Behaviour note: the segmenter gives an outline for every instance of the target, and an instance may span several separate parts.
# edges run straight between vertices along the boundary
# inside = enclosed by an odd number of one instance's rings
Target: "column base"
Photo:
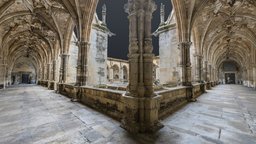
[[[74,102],[80,102],[81,101],[80,98],[81,91],[80,87],[74,86],[72,92],[73,90],[72,95],[71,101]]]
[[[160,96],[156,96],[151,98],[139,98],[125,95],[121,98],[124,103],[124,116],[121,123],[121,127],[128,131],[128,132],[136,134],[137,133],[153,133],[164,127],[158,120],[158,112],[160,104]]]

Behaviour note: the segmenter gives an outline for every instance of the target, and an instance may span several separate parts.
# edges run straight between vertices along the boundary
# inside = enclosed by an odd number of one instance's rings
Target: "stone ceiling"
[[[13,65],[14,62],[21,57],[28,57],[40,67],[44,64],[46,64],[59,57],[59,54],[64,53],[68,51],[73,30],[75,27],[78,34],[78,41],[88,41],[90,33],[91,22],[92,22],[98,0],[1,0],[0,3],[0,62],[9,65]]]
[[[256,35],[256,0],[200,0],[202,1],[197,0],[195,6],[198,12],[193,22],[193,30],[194,34],[193,40],[195,41],[196,47],[201,48],[197,51],[199,51],[207,58],[209,62],[214,63],[220,65],[223,61],[228,59],[233,60],[240,64],[240,66],[246,66],[246,64],[252,64],[253,61],[255,61]]]

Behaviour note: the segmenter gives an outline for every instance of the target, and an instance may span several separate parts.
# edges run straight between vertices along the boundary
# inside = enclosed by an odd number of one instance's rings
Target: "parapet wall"
[[[65,84],[58,84],[58,92],[61,94],[66,96],[70,98],[76,98],[82,103],[88,106],[108,115],[118,120],[122,119],[124,112],[124,103],[123,96],[125,93],[125,91],[122,91],[107,89],[96,88],[87,86],[79,87],[73,85]],[[192,93],[193,99],[198,97],[205,92],[206,84],[196,84],[191,87],[179,87],[171,88],[155,92],[160,96],[160,104],[158,113],[159,115],[159,119],[162,119],[169,115],[178,109],[182,106],[188,103],[189,95],[190,97]],[[45,81],[39,81],[38,84],[49,88],[48,84],[52,84]],[[212,85],[216,85],[213,82]]]
[[[90,87],[77,87],[72,85],[64,84],[59,84],[59,93],[64,95],[70,98],[75,97],[77,97],[81,103],[82,103],[97,110],[106,114],[118,120],[121,120],[123,113],[123,108],[124,104],[123,104],[121,99],[124,92],[118,92],[111,90],[101,89]]]

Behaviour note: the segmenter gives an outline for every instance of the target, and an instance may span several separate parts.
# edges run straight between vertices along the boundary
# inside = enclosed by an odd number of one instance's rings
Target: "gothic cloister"
[[[96,12],[99,0],[1,0],[0,5],[0,137],[0,143],[130,143],[252,143],[256,143],[256,90],[256,1],[252,0],[171,0],[172,12],[166,16],[165,5],[157,6],[155,0],[127,0],[123,7],[129,21],[129,31],[128,60],[124,60],[108,57],[108,39],[117,35],[107,26],[107,8],[104,4],[101,9],[101,18]],[[152,21],[154,11],[160,11],[160,21],[158,29],[152,29]],[[159,56],[154,56],[152,40],[153,36],[159,38]]]

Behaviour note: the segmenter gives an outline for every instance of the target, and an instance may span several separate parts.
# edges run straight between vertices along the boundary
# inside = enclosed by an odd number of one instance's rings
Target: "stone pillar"
[[[7,65],[5,64],[2,65],[3,71],[0,72],[2,72],[3,84],[3,89],[6,89],[6,73]]]
[[[43,78],[43,68],[40,67],[38,71],[39,71],[38,74],[38,80],[40,80],[40,82]]]
[[[62,83],[66,83],[67,81],[67,77],[68,63],[69,55],[67,54],[62,54],[60,55],[61,59],[60,74],[59,82]]]
[[[192,43],[190,42],[182,42],[178,45],[179,47],[181,56],[179,57],[181,57],[180,62],[181,71],[182,75],[181,78],[181,82],[183,86],[190,86],[192,85],[191,80],[191,69],[190,52],[190,47]]]
[[[51,67],[52,69],[52,64],[50,63],[48,64],[47,65],[47,80],[50,81],[52,80],[52,71]]]
[[[119,78],[122,83],[124,80],[123,76],[124,77],[123,69],[124,70],[122,66],[123,65],[120,65],[120,69],[119,74],[120,75]]]
[[[253,86],[256,90],[256,66],[254,64],[253,71]]]
[[[52,76],[52,64],[48,63],[50,64],[47,64],[47,77],[48,85],[47,86],[49,90],[51,86]]]
[[[52,64],[52,74],[51,78],[52,76],[51,81],[53,81],[53,90],[56,90],[57,88],[56,78],[57,72],[57,60],[54,60]]]
[[[57,68],[57,60],[54,60],[52,66],[52,80],[55,81],[56,81],[56,77],[57,71],[56,72]]]
[[[79,50],[78,54],[77,71],[77,80],[76,85],[81,86],[86,85],[87,75],[87,60],[88,62],[87,58],[88,50],[90,46],[91,45],[87,42],[83,41],[82,42],[78,42],[78,46]]]
[[[213,67],[212,74],[212,80],[215,84],[216,80],[216,71],[215,67]]]
[[[46,82],[48,78],[47,74],[48,70],[48,65],[46,63],[44,66],[44,79]]]
[[[200,83],[202,82],[202,56],[200,55],[196,55],[196,81]]]
[[[212,67],[210,63],[208,66],[208,76],[209,82],[212,82]]]
[[[247,86],[247,69],[245,68],[243,68],[243,75],[242,73],[243,81],[243,85],[246,86]]]
[[[114,77],[113,74],[114,76],[113,68],[109,68],[109,79],[112,83]]]
[[[252,87],[253,85],[253,69],[251,65],[250,66],[248,70],[248,87]]]
[[[124,105],[124,116],[122,120],[122,127],[128,131],[132,133],[145,132],[154,132],[163,127],[158,120],[158,110],[160,106],[160,96],[158,96],[154,93],[153,84],[153,61],[154,55],[152,52],[153,48],[152,44],[151,31],[151,26],[152,14],[155,10],[156,6],[152,0],[129,0],[126,6],[126,11],[129,15],[130,33],[129,38],[130,42],[129,49],[129,74],[130,72],[129,80],[128,91],[122,98]]]
[[[204,63],[204,81],[207,82],[208,82],[208,62],[206,60]]]

